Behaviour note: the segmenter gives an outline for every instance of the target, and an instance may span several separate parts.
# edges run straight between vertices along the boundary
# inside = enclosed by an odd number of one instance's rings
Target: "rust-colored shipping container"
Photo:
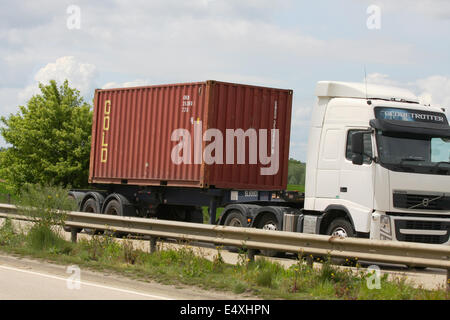
[[[155,185],[203,188],[220,188],[240,190],[285,190],[287,182],[292,100],[292,90],[278,89],[213,81],[205,82],[96,90],[95,95],[89,182],[101,184]],[[227,129],[241,129],[251,137],[245,139],[245,164],[239,164],[237,158],[243,155],[238,139],[226,139]],[[279,164],[277,169],[274,158],[269,164],[264,157],[276,153],[277,137],[274,129],[278,129],[279,135],[278,144]],[[208,141],[202,137],[207,132],[223,133],[223,148],[220,148],[220,139],[215,136]],[[216,159],[215,163],[205,162],[206,149]],[[261,169],[270,167],[272,172],[263,175]],[[227,142],[233,140],[234,148],[226,148]],[[181,141],[185,141],[184,150],[177,149]],[[267,148],[263,148],[258,145],[267,139]],[[217,150],[223,150],[222,164]],[[174,132],[180,132],[184,134],[182,139]],[[216,147],[215,151],[211,151],[213,141]],[[172,154],[179,157],[174,163]],[[266,135],[258,129],[267,129]],[[255,149],[258,156],[255,164]],[[178,163],[181,157],[185,162]]]

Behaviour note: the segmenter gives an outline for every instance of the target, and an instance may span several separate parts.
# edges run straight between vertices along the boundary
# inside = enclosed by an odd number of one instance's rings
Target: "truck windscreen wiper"
[[[399,164],[403,164],[404,161],[408,161],[421,162],[425,161],[425,159],[418,157],[410,157],[406,158],[402,158]]]

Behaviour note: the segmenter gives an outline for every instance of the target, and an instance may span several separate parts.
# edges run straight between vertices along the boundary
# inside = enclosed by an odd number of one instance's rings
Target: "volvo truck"
[[[81,211],[203,223],[202,208],[208,207],[209,223],[233,226],[341,236],[450,245],[450,128],[444,109],[420,104],[415,94],[403,89],[375,85],[329,81],[318,82],[316,89],[317,103],[312,110],[308,140],[305,194],[286,191],[290,133],[290,123],[293,91],[209,81],[201,83],[146,87],[97,90],[95,96],[90,175],[90,181],[96,190],[70,192],[77,199]],[[232,130],[231,140],[238,143],[232,149],[233,157],[245,154],[241,162],[227,162],[232,157],[218,155],[219,148],[227,143],[219,139],[219,133]],[[254,159],[250,164],[252,150],[263,155],[261,163]],[[273,174],[263,174],[262,168],[276,168]],[[217,208],[223,208],[220,217],[216,218]],[[279,155],[271,158],[277,148]],[[207,143],[215,141],[213,147]]]

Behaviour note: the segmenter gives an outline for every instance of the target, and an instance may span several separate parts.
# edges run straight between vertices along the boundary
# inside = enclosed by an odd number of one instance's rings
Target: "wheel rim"
[[[338,227],[334,229],[331,235],[334,236],[345,238],[348,237],[347,231],[342,227]]]
[[[232,218],[229,223],[228,225],[230,226],[237,227],[242,227],[242,225],[241,221],[237,218]]]
[[[262,227],[262,230],[274,231],[278,230],[276,222],[272,220],[267,220]],[[266,256],[272,257],[277,255],[277,251],[273,250],[261,250],[261,253]]]
[[[117,208],[111,207],[110,207],[106,213],[108,215],[118,215],[118,213],[116,209]]]
[[[276,226],[275,222],[271,221],[269,221],[265,223],[262,229],[264,230],[275,231],[277,230],[277,226]]]

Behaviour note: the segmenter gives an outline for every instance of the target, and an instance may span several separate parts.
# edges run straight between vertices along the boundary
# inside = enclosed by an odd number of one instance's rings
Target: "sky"
[[[130,0],[100,1],[72,0],[8,1],[0,0],[0,117],[16,113],[19,105],[24,105],[32,95],[39,93],[38,84],[54,79],[60,82],[67,78],[71,86],[77,88],[88,102],[92,103],[94,89],[98,88],[214,80],[269,86],[294,90],[290,152],[291,157],[305,162],[306,158],[309,122],[316,100],[314,92],[317,81],[328,80],[362,82],[367,74],[367,82],[407,88],[417,95],[423,103],[450,108],[450,1],[446,0],[322,0],[310,1],[288,0]],[[0,146],[6,146],[4,140],[0,137]]]

